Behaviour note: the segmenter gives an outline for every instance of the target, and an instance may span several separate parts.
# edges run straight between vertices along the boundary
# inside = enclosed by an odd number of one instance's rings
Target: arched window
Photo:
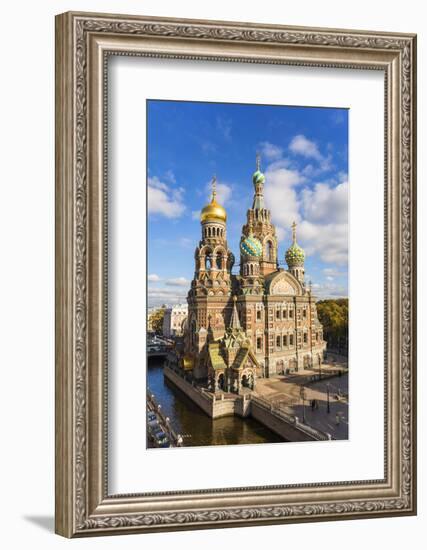
[[[209,271],[211,270],[212,266],[212,257],[210,252],[209,251],[206,257],[206,270]]]
[[[273,245],[271,241],[267,241],[266,246],[266,256],[268,261],[273,261]]]
[[[218,269],[222,269],[223,263],[223,257],[221,252],[219,252],[216,257],[216,265]]]

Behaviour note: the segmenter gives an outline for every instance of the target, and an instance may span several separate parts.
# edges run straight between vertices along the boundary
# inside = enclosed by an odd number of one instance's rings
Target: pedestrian
[[[340,417],[339,413],[336,413],[336,425],[339,425],[340,423]]]
[[[315,401],[313,398],[311,401],[311,409],[314,410],[315,406]]]
[[[315,404],[315,408],[318,409],[319,407],[318,401],[316,400],[314,400]]]

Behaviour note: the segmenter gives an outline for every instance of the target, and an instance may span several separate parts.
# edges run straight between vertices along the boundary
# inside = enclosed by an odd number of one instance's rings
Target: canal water
[[[154,395],[157,402],[161,404],[164,414],[170,418],[172,426],[177,433],[184,435],[184,446],[198,446],[248,444],[283,442],[280,437],[260,423],[252,418],[242,418],[235,416],[213,419],[207,415],[182,392],[163,377],[163,358],[150,358],[148,362],[148,387]]]

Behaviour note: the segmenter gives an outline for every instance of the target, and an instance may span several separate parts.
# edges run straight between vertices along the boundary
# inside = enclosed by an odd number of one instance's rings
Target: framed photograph
[[[69,537],[407,515],[416,514],[416,188],[416,35],[68,12],[56,17],[56,533]]]

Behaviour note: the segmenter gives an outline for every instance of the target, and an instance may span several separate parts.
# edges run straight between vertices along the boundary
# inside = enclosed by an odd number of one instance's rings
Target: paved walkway
[[[348,439],[348,374],[338,375],[328,379],[313,382],[312,379],[319,371],[303,371],[290,376],[281,376],[276,378],[262,379],[257,379],[256,388],[256,393],[273,403],[273,405],[290,414],[296,415],[302,421],[305,417],[305,422],[312,427],[328,433],[336,439]],[[317,402],[314,408],[310,405],[313,399]],[[329,389],[329,413],[328,410],[328,387]],[[322,372],[327,373],[329,369],[325,368]],[[305,399],[302,400],[302,387]]]

